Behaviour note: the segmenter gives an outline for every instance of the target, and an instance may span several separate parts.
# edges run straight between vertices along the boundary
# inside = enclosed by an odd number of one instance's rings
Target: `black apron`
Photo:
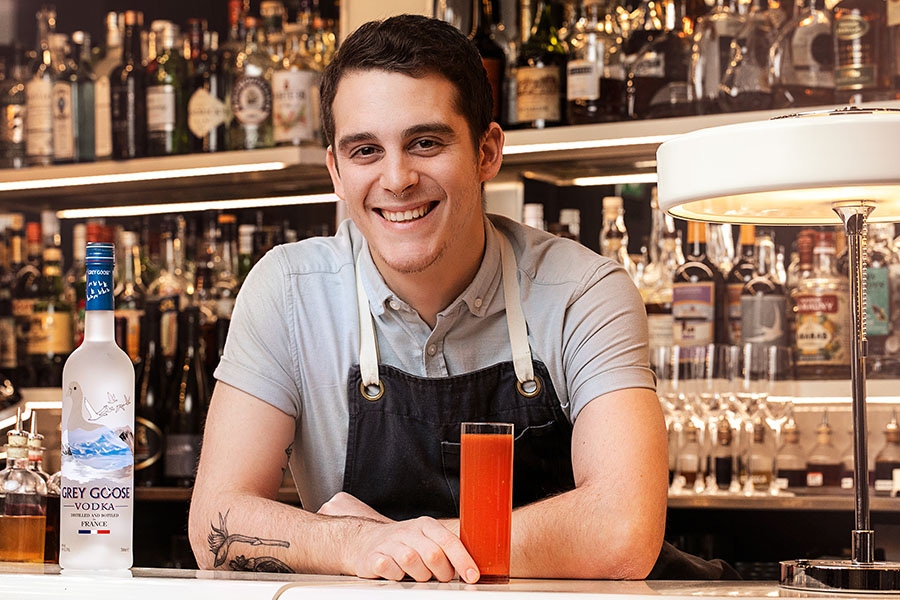
[[[361,337],[359,365],[352,367],[348,377],[349,423],[343,490],[391,519],[402,520],[425,516],[437,518],[457,518],[459,514],[460,426],[462,422],[506,422],[514,424],[513,506],[517,507],[575,488],[571,458],[572,426],[561,408],[546,366],[532,359],[524,315],[521,307],[515,257],[508,239],[499,234],[504,299],[513,360],[461,375],[442,378],[428,378],[411,375],[391,366],[378,364],[374,325],[357,263],[356,278]],[[665,541],[650,578],[681,579],[731,579],[736,573],[721,561],[706,561],[683,552]]]

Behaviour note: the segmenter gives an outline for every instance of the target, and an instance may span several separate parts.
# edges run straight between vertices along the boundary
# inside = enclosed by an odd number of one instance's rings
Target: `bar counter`
[[[808,593],[780,588],[775,582],[635,581],[555,580],[514,579],[508,584],[468,585],[457,582],[439,583],[392,582],[333,576],[135,568],[121,572],[61,572],[56,565],[21,565],[0,562],[0,598],[20,600],[50,599],[83,600],[147,600],[164,598],[168,600],[298,600],[302,599],[331,600],[381,599],[390,600],[451,600],[455,598],[513,599],[538,600],[570,598],[574,600],[602,599],[607,600],[667,600],[696,598],[715,599],[828,598],[850,599],[892,597],[887,595],[836,593]]]

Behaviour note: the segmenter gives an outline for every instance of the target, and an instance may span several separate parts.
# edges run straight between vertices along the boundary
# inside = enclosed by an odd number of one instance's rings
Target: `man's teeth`
[[[423,217],[428,211],[428,207],[424,205],[415,209],[399,212],[393,212],[385,210],[382,210],[382,215],[388,220],[392,222],[400,222],[411,221]]]

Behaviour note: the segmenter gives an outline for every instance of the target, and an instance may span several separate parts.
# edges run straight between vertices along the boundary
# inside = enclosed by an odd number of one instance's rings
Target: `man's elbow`
[[[585,566],[584,577],[594,579],[623,580],[641,580],[647,577],[656,563],[663,542],[664,528],[664,517],[661,523],[650,523],[639,514],[626,520],[601,542],[602,552],[593,555],[599,559]]]

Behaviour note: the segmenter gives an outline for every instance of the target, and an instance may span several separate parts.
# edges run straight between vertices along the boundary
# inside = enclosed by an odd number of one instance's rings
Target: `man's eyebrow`
[[[446,123],[442,122],[434,122],[415,125],[403,131],[404,138],[414,137],[418,135],[427,134],[455,135],[456,133],[452,127]]]
[[[366,132],[359,132],[361,133],[352,134],[342,137],[338,142],[337,146],[339,150],[343,151],[349,146],[357,143],[374,140],[376,137],[374,133]]]

